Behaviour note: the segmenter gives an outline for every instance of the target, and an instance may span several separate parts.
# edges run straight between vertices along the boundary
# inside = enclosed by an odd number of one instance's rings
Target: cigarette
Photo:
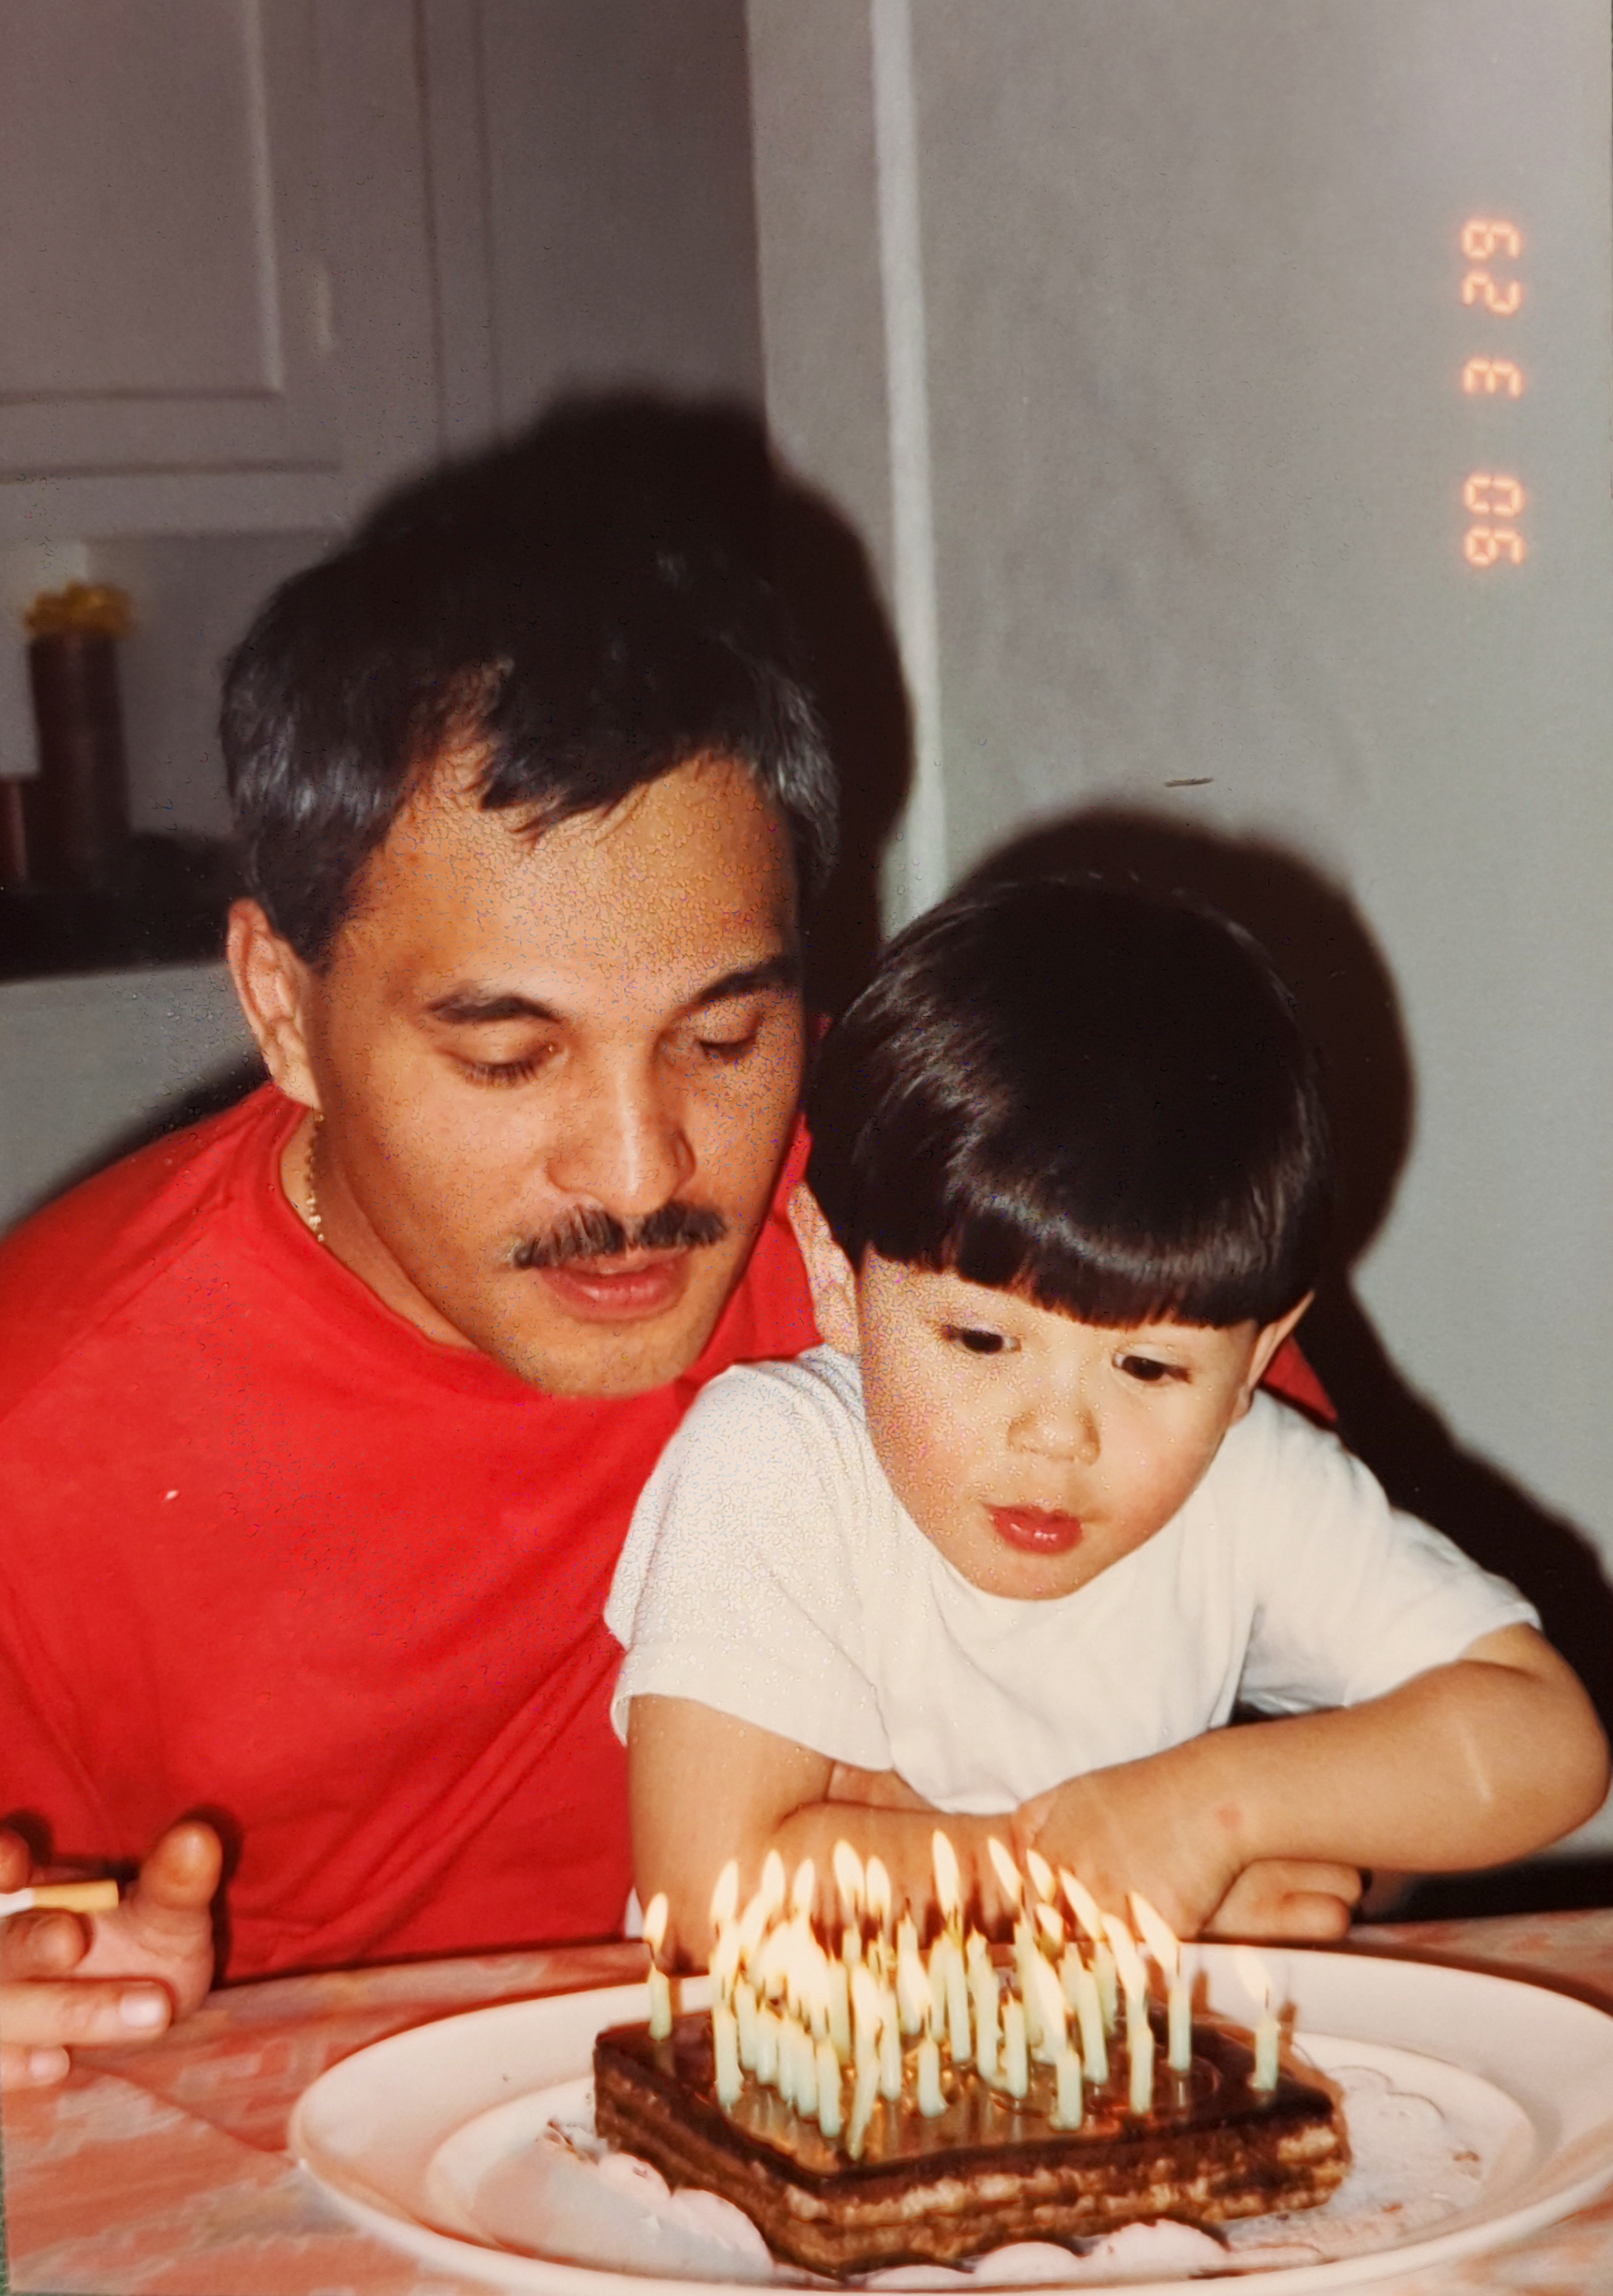
[[[117,1881],[109,1879],[42,1884],[9,1892],[0,1892],[0,1919],[31,1909],[59,1909],[91,1913],[109,1910],[119,1903],[119,1890]]]

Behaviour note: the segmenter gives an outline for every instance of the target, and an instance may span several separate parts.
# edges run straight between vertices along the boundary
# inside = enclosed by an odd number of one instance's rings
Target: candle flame
[[[1103,1935],[1102,1917],[1094,1898],[1082,1882],[1067,1868],[1060,1867],[1059,1880],[1066,1899],[1076,1920],[1087,1937],[1094,1943],[1101,1941]]]
[[[938,1829],[932,1833],[932,1859],[938,1903],[945,1920],[950,1923],[956,1918],[961,1907],[961,1876],[955,1850],[945,1833]]]
[[[798,1866],[790,1885],[790,1902],[791,1914],[798,1917],[810,1915],[815,1896],[816,1874],[815,1860],[807,1857]]]
[[[882,1932],[888,1927],[892,1906],[892,1889],[888,1873],[882,1860],[876,1855],[868,1858],[865,1868],[865,1898],[869,1915]]]
[[[739,1887],[739,1868],[737,1860],[730,1859],[722,1868],[714,1889],[710,1905],[710,1916],[714,1928],[722,1930],[733,1921],[738,1908]]]
[[[1233,1948],[1233,1961],[1240,1981],[1264,2013],[1271,2009],[1273,1993],[1273,1980],[1265,1963],[1249,1947],[1240,1945]]]
[[[1037,1927],[1041,1938],[1056,1952],[1061,1951],[1067,1939],[1064,1921],[1055,1906],[1043,1903],[1036,1906],[1036,1913]]]
[[[842,1838],[834,1844],[831,1855],[832,1869],[841,1901],[843,1920],[847,1923],[854,1922],[860,1913],[864,1900],[865,1879],[863,1861],[850,1843]]]
[[[785,1871],[782,1857],[776,1849],[770,1849],[764,1862],[760,1889],[767,1919],[771,1920],[782,1906],[786,1897]]]
[[[1168,1982],[1174,1981],[1180,1972],[1181,1949],[1178,1939],[1152,1905],[1141,1892],[1134,1890],[1128,1894],[1133,1920],[1147,1948]]]
[[[1034,1847],[1028,1849],[1025,1862],[1036,1894],[1044,1904],[1051,1905],[1056,1900],[1057,1886],[1053,1871],[1048,1861]]]
[[[1023,1879],[1013,1858],[1000,1840],[994,1835],[987,1838],[987,1851],[995,1874],[1005,1895],[1017,1910],[1023,1901],[1024,1887]]]
[[[665,1892],[656,1892],[645,1910],[643,1919],[643,1939],[653,1960],[658,1958],[666,1936],[669,1911],[668,1901]]]
[[[1033,1985],[1037,1996],[1036,2005],[1045,2031],[1061,2044],[1065,2040],[1068,2029],[1068,2013],[1059,1979],[1050,1964],[1039,1955],[1029,1964]]]

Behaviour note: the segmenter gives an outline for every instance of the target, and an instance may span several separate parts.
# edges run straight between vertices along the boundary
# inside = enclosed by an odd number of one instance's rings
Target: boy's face
[[[808,1262],[820,1330],[860,1365],[872,1440],[888,1480],[914,1522],[967,1580],[988,1592],[1018,1599],[1047,1600],[1074,1592],[1165,1527],[1206,1473],[1227,1430],[1245,1411],[1270,1358],[1304,1308],[1265,1328],[1251,1321],[1228,1329],[1165,1322],[1121,1330],[1086,1324],[1012,1294],[869,1255],[854,1273],[805,1190],[791,1211]]]

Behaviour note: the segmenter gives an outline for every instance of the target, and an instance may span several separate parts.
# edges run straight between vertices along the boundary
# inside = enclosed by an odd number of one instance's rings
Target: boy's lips
[[[1030,1554],[1050,1555],[1069,1554],[1079,1544],[1084,1531],[1080,1518],[1057,1511],[1021,1505],[993,1506],[988,1509],[995,1532],[1007,1545]]]
[[[690,1256],[685,1250],[624,1259],[575,1259],[558,1267],[534,1271],[569,1313],[585,1319],[610,1322],[645,1319],[665,1312],[680,1299],[686,1282]]]

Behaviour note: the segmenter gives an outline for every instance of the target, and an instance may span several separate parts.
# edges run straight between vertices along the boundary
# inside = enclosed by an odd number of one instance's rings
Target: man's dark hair
[[[835,780],[814,705],[795,668],[782,615],[765,580],[712,534],[679,537],[618,520],[590,534],[574,519],[544,523],[495,505],[485,478],[455,510],[451,495],[420,519],[387,518],[338,554],[295,576],[273,596],[226,665],[221,730],[246,883],[275,929],[308,964],[322,964],[353,905],[362,868],[446,744],[472,743],[483,755],[479,799],[485,808],[515,808],[534,829],[616,806],[634,790],[697,758],[724,756],[748,767],[789,830],[802,902],[821,888],[834,856]]]
[[[1287,990],[1253,940],[1216,915],[1087,881],[1044,878],[962,891],[918,920],[889,946],[872,980],[821,1044],[806,1103],[813,1143],[806,1178],[839,1243],[856,1267],[867,1252],[1022,1294],[1086,1321],[1121,1326],[1162,1319],[1224,1327],[1251,1318],[1266,1324],[1297,1304],[1315,1282],[1332,1193],[1329,1131],[1315,1061]]]

